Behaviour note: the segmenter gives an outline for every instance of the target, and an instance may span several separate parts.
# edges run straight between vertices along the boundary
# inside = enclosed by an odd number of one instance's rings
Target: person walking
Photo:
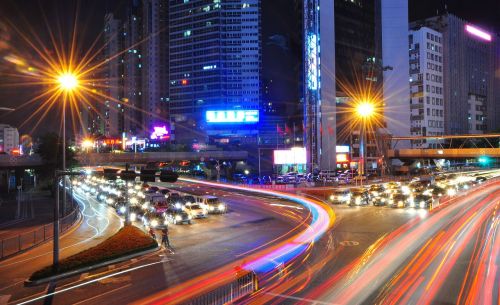
[[[169,235],[168,227],[162,229],[162,245],[164,244],[166,248],[171,248],[170,241],[169,243],[169,238],[168,233]]]
[[[149,229],[149,233],[152,238],[156,240],[156,234],[153,228],[151,226]]]

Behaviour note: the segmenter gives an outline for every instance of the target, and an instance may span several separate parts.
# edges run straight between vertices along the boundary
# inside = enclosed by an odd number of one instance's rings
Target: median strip
[[[58,269],[54,270],[52,266],[47,266],[33,273],[29,279],[25,281],[25,285],[32,286],[47,282],[64,278],[77,274],[109,265],[148,253],[157,249],[158,245],[156,241],[140,229],[134,226],[125,226],[112,236],[101,243],[93,247],[71,256],[60,261]]]

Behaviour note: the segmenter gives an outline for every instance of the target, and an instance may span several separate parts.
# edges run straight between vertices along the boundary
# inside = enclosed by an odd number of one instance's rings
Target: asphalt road
[[[56,286],[47,285],[31,288],[22,287],[22,282],[35,268],[31,268],[27,273],[21,265],[22,259],[16,260],[1,275],[1,284],[0,293],[4,295],[3,303],[18,303],[47,304],[47,298],[53,304],[124,304],[141,298],[145,296],[204,274],[224,265],[235,266],[245,261],[244,256],[257,250],[263,245],[280,240],[302,220],[302,216],[284,217],[280,211],[281,207],[272,206],[272,204],[282,204],[283,200],[228,193],[223,191],[209,189],[210,193],[214,193],[224,199],[229,205],[229,213],[221,215],[211,215],[206,219],[195,220],[192,225],[184,225],[170,226],[170,240],[175,253],[164,249],[131,261],[100,269],[80,276],[58,281]],[[103,205],[98,206],[111,214],[115,214],[112,210]],[[19,274],[14,271],[17,267]],[[36,266],[45,265],[41,263]]]
[[[281,285],[273,289],[264,289],[245,303],[261,304],[270,302],[308,304],[498,304],[500,276],[498,269],[499,259],[499,228],[500,182],[490,187],[471,190],[445,206],[430,213],[423,211],[369,207],[360,207],[361,213],[342,207],[335,208],[337,215],[344,215],[330,234],[314,246],[315,250],[305,266],[295,269],[285,283],[307,281],[307,285]]]
[[[470,194],[463,199],[431,213],[423,210],[405,209],[394,209],[383,207],[357,207],[335,206],[336,221],[335,226],[316,242],[306,256],[292,261],[281,277],[268,280],[261,291],[242,302],[256,304],[272,303],[277,304],[359,304],[388,303],[388,297],[408,289],[404,268],[414,264],[413,258],[421,255],[420,250],[441,230],[464,229],[464,235],[473,236],[462,240],[464,245],[458,253],[457,262],[448,276],[462,276],[467,273],[470,261],[482,261],[498,252],[498,221],[491,217],[496,208],[489,208],[495,201],[483,201],[490,190],[486,190],[480,195]],[[226,266],[236,266],[245,261],[245,256],[258,250],[260,245],[268,246],[286,238],[288,233],[305,217],[310,217],[306,210],[295,204],[271,196],[237,192],[216,188],[185,183],[178,183],[174,185],[182,191],[215,194],[229,203],[230,213],[223,215],[215,215],[203,220],[197,220],[192,226],[184,225],[171,227],[171,242],[175,249],[175,254],[162,250],[131,261],[58,282],[56,287],[23,288],[16,284],[0,289],[0,294],[9,295],[8,303],[28,302],[39,297],[33,304],[42,304],[43,297],[48,293],[53,304],[125,304],[193,279],[201,279],[212,270]],[[431,264],[423,272],[427,283],[446,277],[432,277],[433,273],[439,265],[439,259],[446,255],[454,235],[444,236],[441,247],[433,248],[429,255],[434,255]],[[477,287],[472,277],[465,277],[464,285],[450,285],[441,279],[443,289],[434,294],[433,300],[452,304],[460,287]],[[472,235],[467,234],[467,227],[452,227],[470,218],[472,212],[460,212],[476,206],[481,206],[484,223],[476,227]],[[480,251],[474,241],[488,239],[490,248]],[[498,282],[498,275],[481,277],[485,284]],[[469,267],[485,273],[484,263]],[[408,293],[394,303],[404,304]],[[463,296],[474,301],[477,294]],[[498,294],[498,284],[491,289]],[[415,284],[417,289],[423,288]]]

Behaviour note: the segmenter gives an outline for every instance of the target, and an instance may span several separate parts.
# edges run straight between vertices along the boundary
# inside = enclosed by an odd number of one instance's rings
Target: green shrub
[[[51,265],[37,271],[31,275],[30,280],[35,280],[63,273],[100,263],[127,255],[139,252],[157,247],[157,242],[147,234],[138,228],[130,225],[122,228],[117,233],[101,243],[95,246],[60,261],[58,270],[55,273]]]

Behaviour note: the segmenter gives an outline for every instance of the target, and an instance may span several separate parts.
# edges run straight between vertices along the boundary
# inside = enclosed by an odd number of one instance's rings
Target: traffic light
[[[141,169],[140,176],[140,180],[144,182],[155,182],[155,178],[156,170],[154,169]]]
[[[124,170],[120,172],[120,176],[122,180],[127,181],[134,181],[137,175],[135,171],[129,170]]]
[[[173,183],[177,181],[179,176],[178,174],[172,171],[162,170],[160,173],[160,181],[163,182],[168,182]]]
[[[103,169],[104,177],[108,180],[115,180],[117,179],[117,175],[118,169],[112,168],[105,168]]]

